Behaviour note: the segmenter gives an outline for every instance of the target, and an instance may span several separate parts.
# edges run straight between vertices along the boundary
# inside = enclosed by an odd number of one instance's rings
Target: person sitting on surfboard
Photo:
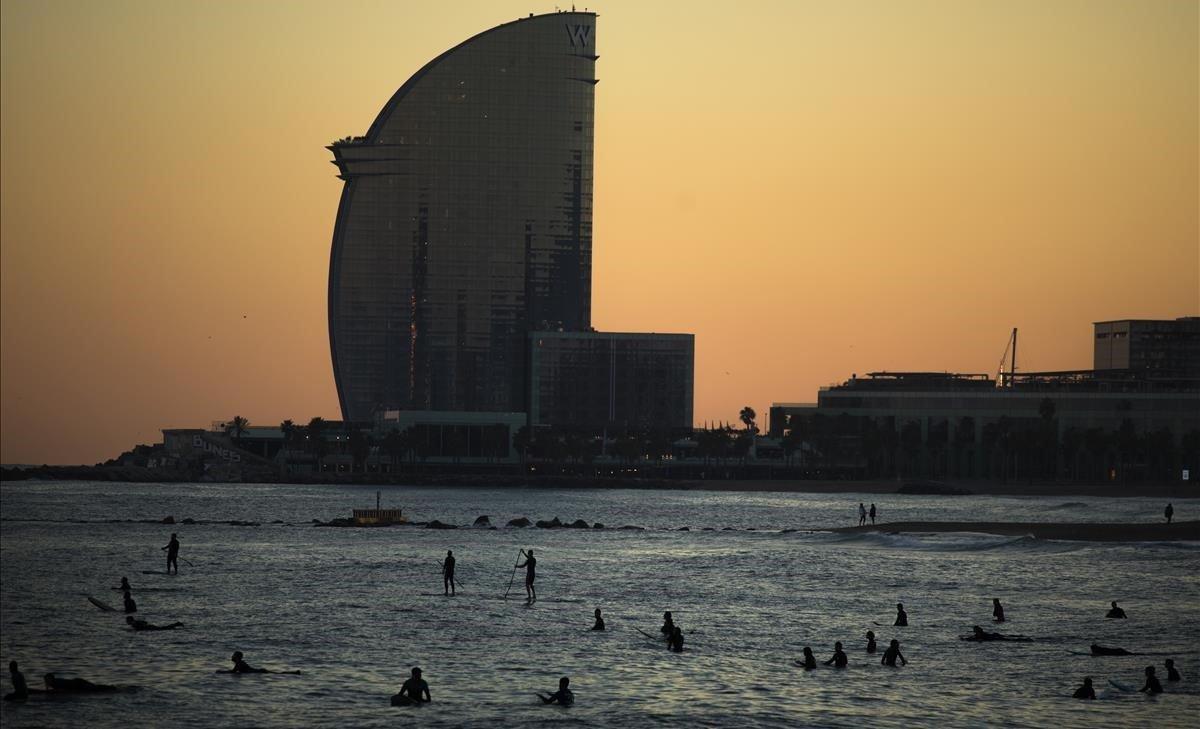
[[[881,664],[889,666],[895,667],[897,658],[901,661],[901,666],[906,665],[907,661],[901,653],[899,649],[899,640],[892,639],[889,646],[885,651],[881,659]]]
[[[271,673],[270,669],[262,668],[253,668],[243,660],[243,653],[240,651],[235,651],[231,657],[231,661],[235,664],[231,672],[240,674],[245,673]]]
[[[1073,693],[1073,698],[1080,699],[1089,699],[1094,700],[1096,697],[1091,678],[1086,676],[1082,685]]]
[[[563,706],[571,706],[574,702],[574,697],[573,693],[569,688],[570,679],[564,676],[560,678],[558,691],[545,696],[539,693],[535,694],[546,704],[557,703]]]
[[[1004,610],[999,599],[994,597],[993,602],[993,614],[994,622],[1005,622]]]
[[[1146,684],[1138,691],[1146,693],[1155,694],[1163,693],[1163,689],[1158,679],[1155,674],[1155,669],[1153,665],[1145,667]]]
[[[454,581],[455,559],[451,550],[447,550],[447,555],[443,563],[444,594],[454,594],[455,588]]]
[[[45,688],[48,692],[67,693],[85,693],[118,691],[118,687],[109,685],[95,684],[81,678],[63,679],[57,678],[54,673],[48,673],[43,676]]]
[[[869,654],[874,654],[877,650],[876,637],[872,630],[868,630],[866,633],[867,642],[866,651]]]
[[[1113,656],[1124,655],[1135,655],[1124,648],[1115,647],[1107,647],[1096,644],[1092,644],[1090,648],[1092,655],[1096,656],[1105,655]]]
[[[595,623],[591,629],[594,631],[603,631],[606,629],[605,622],[602,617],[600,608],[596,608],[594,612],[595,619]]]
[[[1173,659],[1167,658],[1164,664],[1167,671],[1167,681],[1181,681],[1181,675],[1175,667]]]
[[[848,660],[846,654],[844,653],[842,643],[839,641],[835,643],[835,651],[832,657],[823,664],[827,666],[832,664],[836,668],[842,669],[847,667]]]
[[[1115,600],[1111,602],[1111,609],[1106,614],[1105,618],[1118,619],[1126,619],[1127,616],[1124,610],[1118,606]]]
[[[170,574],[172,566],[174,566],[175,574],[178,574],[178,554],[180,546],[176,533],[172,533],[168,545],[161,548],[161,551],[167,551],[167,573]]]
[[[525,563],[515,565],[515,570],[523,567],[527,569],[525,581],[525,587],[527,594],[527,601],[531,602],[536,600],[536,591],[534,587],[536,563],[532,549],[525,552],[526,559]]]
[[[907,614],[905,611],[902,603],[897,603],[896,607],[897,609],[897,615],[893,626],[907,626],[908,624]]]
[[[14,691],[4,696],[4,700],[23,700],[28,698],[29,690],[25,678],[18,668],[18,664],[15,660],[11,660],[9,664],[10,677]]]
[[[803,658],[800,662],[800,665],[806,670],[815,670],[817,666],[816,665],[815,657],[812,652],[811,647],[805,646],[803,649]]]
[[[681,627],[676,626],[668,640],[668,647],[670,651],[678,653],[683,652],[684,639]]]
[[[431,696],[427,682],[422,679],[422,670],[418,667],[413,667],[411,671],[411,677],[405,681],[398,693],[392,697],[391,702],[393,706],[417,705],[430,702]]]
[[[135,601],[133,600],[129,591],[125,591],[123,594],[124,610],[125,614],[137,612],[137,607]]]
[[[183,627],[183,622],[177,622],[164,626],[158,626],[150,623],[142,619],[137,619],[132,616],[126,616],[126,622],[133,630],[138,631],[148,630],[153,631],[168,630],[172,630],[179,627]]]

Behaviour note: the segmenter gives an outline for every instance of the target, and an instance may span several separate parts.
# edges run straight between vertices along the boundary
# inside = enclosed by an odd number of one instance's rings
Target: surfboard
[[[116,609],[100,600],[92,596],[88,596],[87,598],[89,602],[103,611],[110,612],[115,612]]]
[[[171,573],[163,571],[144,570],[140,573],[147,575],[162,575],[175,576],[176,573]]]
[[[1108,683],[1113,687],[1123,692],[1137,693],[1137,689],[1127,684],[1125,684],[1113,679],[1109,679]]]

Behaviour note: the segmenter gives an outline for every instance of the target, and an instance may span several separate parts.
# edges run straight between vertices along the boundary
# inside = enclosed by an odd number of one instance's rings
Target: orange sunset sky
[[[696,333],[695,420],[733,420],[747,403],[764,415],[772,401],[814,401],[818,387],[879,369],[995,372],[1011,327],[1020,327],[1019,366],[1026,371],[1091,367],[1091,321],[1119,318],[1169,318],[1200,313],[1199,4],[1193,0],[661,2],[598,1],[595,171],[593,325],[600,330]],[[340,417],[331,370],[325,311],[329,247],[341,185],[324,144],[365,130],[392,92],[429,59],[481,30],[555,6],[493,0],[435,2],[72,2],[5,0],[2,4],[0,462],[92,463],[161,437],[159,428],[201,426],[239,414],[258,424]]]

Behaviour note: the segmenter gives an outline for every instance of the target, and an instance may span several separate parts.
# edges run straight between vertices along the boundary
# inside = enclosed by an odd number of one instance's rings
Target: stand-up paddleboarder
[[[535,578],[536,561],[532,549],[524,552],[526,561],[515,565],[515,569],[525,568],[527,570],[525,580],[525,587],[527,594],[527,602],[532,602],[536,600],[536,591],[534,586]]]
[[[161,548],[162,551],[167,551],[167,573],[170,574],[172,566],[174,566],[175,574],[178,574],[178,556],[180,545],[176,533],[172,533],[168,545]]]

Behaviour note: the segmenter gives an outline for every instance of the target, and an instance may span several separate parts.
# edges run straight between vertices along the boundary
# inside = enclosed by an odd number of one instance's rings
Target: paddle
[[[455,584],[460,588],[464,587],[460,580],[459,581],[455,574],[454,579]],[[439,560],[439,564],[442,570],[443,576],[445,575],[445,565],[444,561]]]
[[[514,566],[512,574],[510,577],[510,581],[504,595],[504,599],[507,599],[512,584],[515,577],[516,571],[519,567]],[[518,560],[520,557],[525,555],[525,551],[520,548]]]

